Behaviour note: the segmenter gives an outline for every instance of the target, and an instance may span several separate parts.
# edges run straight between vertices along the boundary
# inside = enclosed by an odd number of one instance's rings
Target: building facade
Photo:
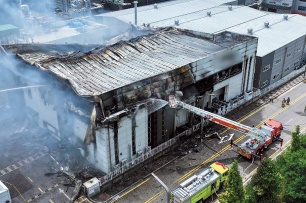
[[[150,35],[134,39],[126,43],[118,43],[104,49],[95,49],[88,53],[77,53],[55,56],[45,49],[29,49],[25,46],[16,51],[21,59],[48,72],[52,75],[50,86],[33,88],[24,90],[25,103],[29,109],[29,113],[39,126],[45,128],[57,139],[72,139],[76,137],[79,143],[86,142],[86,156],[95,166],[107,174],[118,174],[144,160],[159,150],[163,150],[165,145],[178,136],[187,136],[199,127],[201,121],[193,118],[191,114],[184,110],[170,108],[167,102],[169,95],[177,95],[177,99],[182,100],[195,106],[223,114],[252,98],[253,80],[255,68],[255,56],[257,48],[257,38],[249,36],[226,32],[214,35],[202,33],[195,34],[191,32],[174,29],[167,29],[157,31]],[[68,94],[63,91],[57,92],[53,89],[71,89],[76,93]],[[107,175],[106,180],[111,177]]]

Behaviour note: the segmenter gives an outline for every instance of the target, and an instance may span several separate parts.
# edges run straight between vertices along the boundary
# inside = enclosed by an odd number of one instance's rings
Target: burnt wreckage
[[[40,124],[58,137],[68,136],[66,132],[61,129],[63,116],[53,116],[51,122],[50,115],[58,115],[63,111],[70,111],[77,115],[70,124],[71,132],[69,136],[75,136],[87,144],[86,155],[96,167],[107,174],[102,178],[106,182],[132,167],[169,147],[175,143],[180,136],[187,136],[201,127],[201,123],[196,120],[185,109],[173,109],[169,107],[167,101],[169,96],[178,92],[182,93],[180,99],[189,104],[223,114],[252,98],[252,94],[255,57],[257,47],[258,38],[228,32],[212,35],[204,33],[197,33],[171,28],[157,30],[151,34],[126,41],[122,41],[111,46],[97,48],[86,53],[74,51],[65,54],[52,51],[52,45],[21,45],[15,49],[17,56],[33,66],[50,73],[58,79],[50,84],[58,87],[68,85],[73,89],[79,99],[89,101],[90,110],[69,102],[62,104],[61,109],[53,108],[36,109],[37,103],[42,102],[33,100],[45,98],[31,96],[24,94],[26,104],[34,111],[48,111],[40,116]],[[190,124],[190,129],[186,129],[186,124]],[[49,88],[48,92],[53,90]]]

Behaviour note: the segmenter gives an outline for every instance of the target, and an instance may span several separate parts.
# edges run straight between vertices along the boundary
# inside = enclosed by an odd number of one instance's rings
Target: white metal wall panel
[[[175,121],[176,123],[176,127],[179,127],[184,125],[188,123],[189,112],[183,109],[179,109],[181,110],[177,110],[176,115]]]
[[[213,90],[216,91],[219,89],[220,89],[227,86],[227,98],[224,98],[228,101],[241,94],[242,78],[242,73],[239,74],[224,81],[215,85],[214,86]]]
[[[109,129],[109,132],[108,129],[106,128],[99,128],[98,132],[97,130],[96,133],[96,141],[97,145],[96,158],[97,162],[98,162],[96,166],[104,172],[107,173],[111,172],[110,155],[110,153],[114,155],[114,148],[110,148],[109,143],[110,143],[112,139],[113,141],[114,133],[113,129]],[[112,163],[114,163],[114,156],[112,156],[111,159],[112,159]],[[108,139],[109,137],[110,139],[110,140]]]
[[[132,122],[131,118],[125,117],[123,118],[122,118],[118,124],[118,137],[119,157],[119,161],[121,161],[124,159],[128,161],[130,161],[132,156],[132,152],[131,148],[132,144]]]
[[[148,112],[146,108],[142,108],[137,112],[136,119],[136,152],[142,151],[143,153],[145,148],[146,147],[148,146]]]
[[[41,95],[39,88],[30,88],[32,89],[28,89],[24,90],[24,94],[25,102],[26,106],[38,113],[39,117],[39,125],[40,127],[45,128],[44,124],[44,121],[50,125],[53,126],[48,128],[52,133],[55,133],[55,136],[59,136],[59,128],[58,124],[57,113],[54,109],[54,106],[49,104],[49,103],[44,102],[44,101]]]

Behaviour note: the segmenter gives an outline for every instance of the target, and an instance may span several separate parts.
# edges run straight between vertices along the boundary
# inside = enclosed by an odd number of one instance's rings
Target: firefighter
[[[288,97],[287,100],[287,105],[289,105],[290,101],[290,97]]]
[[[282,101],[281,107],[284,108],[286,106],[286,102],[284,101]]]

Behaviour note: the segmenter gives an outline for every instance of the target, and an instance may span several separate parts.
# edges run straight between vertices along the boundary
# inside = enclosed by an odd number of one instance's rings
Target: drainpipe
[[[135,22],[135,26],[137,26],[137,7],[138,1],[134,1],[133,4],[134,2],[134,8]]]

